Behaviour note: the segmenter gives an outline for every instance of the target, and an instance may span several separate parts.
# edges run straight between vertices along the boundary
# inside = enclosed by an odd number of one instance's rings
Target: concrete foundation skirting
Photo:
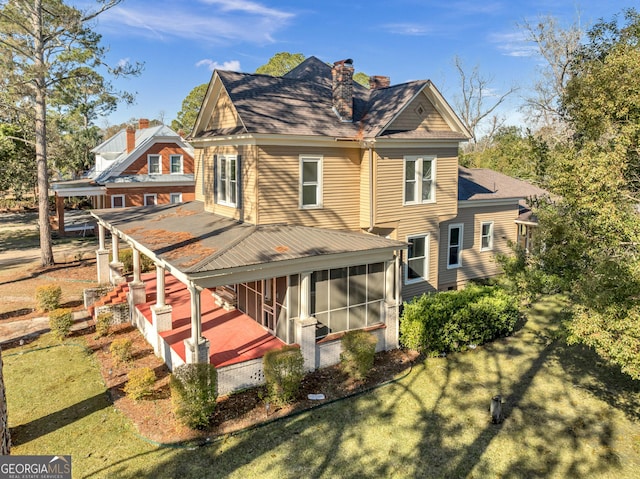
[[[218,368],[218,395],[225,395],[237,390],[258,386],[264,383],[263,359],[256,359]]]

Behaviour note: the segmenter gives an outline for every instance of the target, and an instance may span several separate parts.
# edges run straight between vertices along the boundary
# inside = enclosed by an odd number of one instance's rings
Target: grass
[[[640,384],[619,373],[582,347],[569,347],[561,341],[562,302],[554,297],[536,304],[526,325],[514,336],[468,352],[422,361],[409,375],[392,384],[353,399],[342,401],[246,432],[216,440],[205,447],[190,449],[156,448],[135,435],[127,420],[110,406],[94,360],[79,347],[67,346],[16,355],[25,348],[4,351],[10,425],[15,429],[15,454],[73,454],[74,477],[235,477],[239,478],[342,477],[575,477],[633,478],[640,469]],[[503,395],[506,420],[500,425],[490,424],[488,408],[492,396],[499,393]],[[48,345],[52,340],[45,336],[27,347]]]

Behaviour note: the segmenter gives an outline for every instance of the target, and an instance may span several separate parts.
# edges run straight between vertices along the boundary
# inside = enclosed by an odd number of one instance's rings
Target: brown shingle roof
[[[521,180],[513,178],[493,170],[478,168],[471,169],[460,166],[458,180],[458,201],[475,200],[483,200],[517,198],[525,198],[539,196],[547,196],[550,194],[543,189]]]
[[[371,91],[355,82],[353,87],[354,103],[353,122],[342,122],[333,110],[331,68],[327,64],[312,56],[282,77],[224,71],[216,71],[249,134],[265,134],[315,135],[320,136],[354,138],[378,136],[410,100],[429,84],[427,80],[411,82]],[[390,132],[386,137],[401,138],[467,139],[464,135],[453,132],[435,132],[421,131],[417,133],[397,132]],[[195,135],[200,138],[235,133],[227,131],[206,131]]]

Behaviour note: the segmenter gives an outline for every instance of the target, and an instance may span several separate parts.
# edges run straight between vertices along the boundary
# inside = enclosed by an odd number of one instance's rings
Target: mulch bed
[[[161,443],[198,440],[213,436],[231,433],[270,420],[314,407],[324,402],[330,401],[364,391],[392,379],[410,368],[417,358],[417,353],[399,350],[377,353],[373,369],[365,381],[353,381],[337,365],[315,371],[305,375],[297,401],[283,408],[268,411],[264,401],[265,387],[258,387],[235,393],[218,399],[218,406],[208,429],[193,431],[176,422],[172,409],[168,383],[170,372],[162,360],[155,356],[153,350],[135,327],[129,324],[114,326],[108,337],[98,338],[92,328],[84,333],[90,350],[95,353],[101,368],[101,372],[115,406],[131,419],[142,436]],[[123,389],[127,380],[127,373],[137,367],[150,367],[155,371],[157,379],[153,397],[136,402],[125,396]],[[109,351],[110,343],[117,338],[130,338],[133,344],[133,362],[120,364],[113,360]],[[325,394],[325,400],[320,401],[307,399],[308,394]]]

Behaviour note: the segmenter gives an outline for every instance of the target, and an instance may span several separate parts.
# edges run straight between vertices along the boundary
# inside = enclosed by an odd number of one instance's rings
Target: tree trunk
[[[49,184],[47,162],[46,116],[46,67],[44,57],[44,47],[42,21],[42,0],[35,0],[32,15],[32,23],[34,34],[34,50],[36,54],[34,64],[36,73],[34,81],[35,103],[35,143],[37,170],[38,204],[41,257],[42,266],[49,266],[55,264],[52,250],[51,231],[49,219],[49,197],[48,192]]]
[[[11,443],[8,422],[7,406],[3,374],[2,351],[0,346],[0,455],[9,455]]]

